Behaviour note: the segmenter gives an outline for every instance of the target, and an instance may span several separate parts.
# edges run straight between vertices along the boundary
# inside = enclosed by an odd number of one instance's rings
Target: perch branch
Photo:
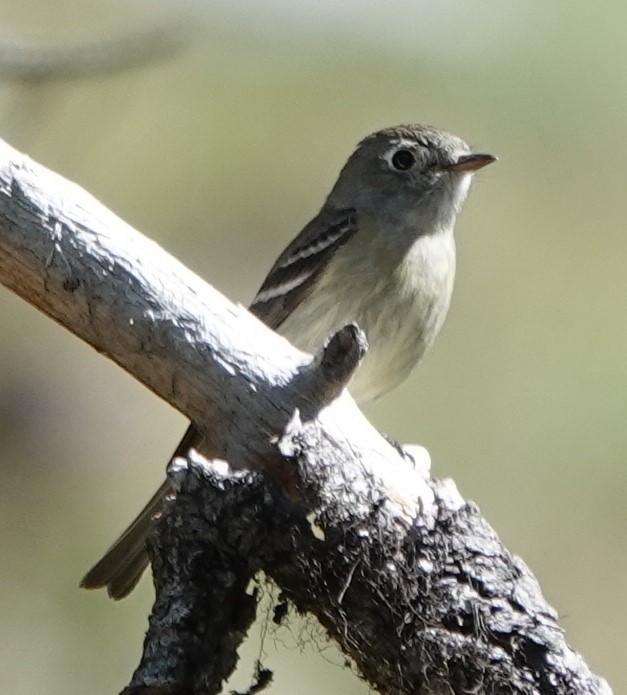
[[[295,609],[313,614],[376,689],[389,695],[468,693],[538,695],[610,694],[609,685],[590,672],[582,658],[567,646],[555,612],[543,599],[539,585],[523,562],[509,553],[473,504],[464,501],[450,481],[438,481],[417,470],[375,431],[343,389],[366,346],[355,327],[344,329],[315,359],[299,352],[111,213],[85,192],[0,142],[0,281],[117,363],[191,419],[207,437],[200,453],[176,460],[168,472],[178,494],[168,503],[149,541],[157,593],[141,661],[126,692],[139,694],[198,695],[218,692],[237,662],[237,650],[255,613],[255,597],[247,594],[249,581],[260,569],[274,579]]]

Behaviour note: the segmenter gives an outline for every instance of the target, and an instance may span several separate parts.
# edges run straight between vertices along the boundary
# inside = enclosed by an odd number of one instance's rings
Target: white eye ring
[[[412,169],[415,165],[417,160],[415,152],[411,148],[405,147],[399,147],[385,154],[385,159],[390,169],[399,172],[404,172]]]

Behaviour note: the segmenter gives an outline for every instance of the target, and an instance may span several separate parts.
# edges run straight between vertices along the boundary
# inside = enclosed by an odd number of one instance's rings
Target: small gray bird
[[[455,275],[454,223],[469,190],[473,172],[495,161],[494,155],[473,153],[463,140],[438,128],[411,124],[383,130],[366,137],[349,158],[321,210],[280,255],[250,306],[250,311],[300,349],[312,353],[318,351],[328,337],[347,324],[356,322],[368,337],[369,350],[348,386],[351,394],[360,405],[373,400],[401,383],[436,337],[448,311]],[[166,481],[132,524],[80,583],[85,588],[107,587],[109,595],[116,600],[130,594],[149,562],[145,544],[153,516],[159,512],[170,487]],[[183,456],[202,439],[192,423],[172,457]]]

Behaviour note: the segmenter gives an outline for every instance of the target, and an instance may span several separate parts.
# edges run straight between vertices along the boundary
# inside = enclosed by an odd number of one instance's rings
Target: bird
[[[497,160],[494,155],[474,152],[461,138],[434,126],[411,124],[382,129],[364,138],[348,159],[318,214],[308,223],[278,257],[249,307],[249,311],[304,352],[315,353],[336,330],[355,322],[365,333],[370,347],[347,387],[359,406],[379,398],[402,382],[434,341],[447,315],[453,289],[456,264],[454,224],[468,193],[474,172]],[[171,487],[166,480],[125,532],[81,580],[82,588],[106,588],[111,599],[122,599],[133,590],[149,563],[146,542],[154,517],[160,512]],[[201,443],[201,436],[192,422],[170,459],[185,455]]]

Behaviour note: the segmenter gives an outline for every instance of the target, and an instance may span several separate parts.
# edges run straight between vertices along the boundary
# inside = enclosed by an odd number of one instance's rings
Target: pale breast
[[[298,307],[278,331],[301,349],[313,353],[319,350],[329,336],[348,323],[355,322],[365,331],[369,344],[369,350],[349,385],[352,396],[361,403],[375,399],[396,386],[404,379],[434,340],[446,316],[452,294],[455,266],[455,250],[452,230],[417,238],[399,262],[392,264],[381,258],[365,255],[357,262],[348,255],[339,254],[328,272],[323,273],[310,297]]]

